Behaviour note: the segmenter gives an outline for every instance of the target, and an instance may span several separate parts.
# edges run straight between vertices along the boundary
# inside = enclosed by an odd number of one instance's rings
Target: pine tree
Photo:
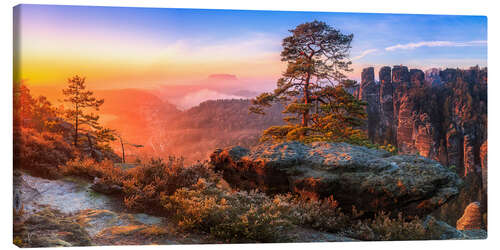
[[[24,84],[14,85],[13,97],[14,123],[14,127],[21,126],[25,126],[26,124],[25,120],[32,117],[33,113],[34,106],[36,102],[34,98],[31,96],[30,91]]]
[[[35,129],[39,132],[49,129],[51,125],[55,124],[59,114],[57,108],[53,107],[52,105],[45,96],[40,96],[36,98],[32,97],[29,89],[24,85],[14,86],[14,95],[13,99],[14,103],[14,126],[30,127]]]
[[[101,136],[105,140],[109,140],[110,136],[111,136],[110,131],[104,129],[99,123],[99,115],[86,111],[90,108],[98,112],[100,107],[105,101],[102,99],[98,99],[93,96],[93,92],[86,90],[85,77],[80,77],[78,75],[68,79],[68,85],[66,89],[63,89],[63,93],[66,97],[65,102],[69,103],[70,107],[66,112],[66,118],[74,127],[74,146],[78,147],[79,132],[83,132],[86,133],[89,141],[89,147],[92,143],[89,135],[94,134],[98,135],[101,133],[105,133]]]
[[[345,81],[335,86],[328,86],[316,93],[321,103],[319,106],[320,112],[314,113],[313,118],[314,122],[312,126],[313,130],[316,131],[319,136],[314,140],[339,141],[344,141],[356,144],[364,144],[364,141],[367,139],[365,134],[360,128],[364,123],[367,117],[365,109],[366,103],[356,98],[346,91],[356,82]]]
[[[264,108],[270,106],[275,102],[281,102],[287,104],[282,112],[290,115],[284,118],[288,125],[271,127],[263,132],[263,140],[300,140],[304,141],[319,140],[335,140],[339,138],[351,137],[362,132],[355,129],[365,117],[362,103],[344,90],[351,87],[357,83],[346,79],[345,73],[352,71],[350,67],[349,52],[353,35],[346,35],[323,22],[314,21],[298,25],[295,29],[291,30],[292,35],[283,39],[281,56],[281,60],[287,63],[287,69],[277,83],[277,87],[272,93],[264,93],[252,100],[251,112],[265,115]]]

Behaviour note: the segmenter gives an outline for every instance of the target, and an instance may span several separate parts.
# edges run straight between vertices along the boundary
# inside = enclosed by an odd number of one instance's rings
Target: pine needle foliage
[[[282,126],[274,126],[265,130],[261,139],[263,141],[283,141],[294,140],[306,142],[319,141],[346,141],[359,144],[365,143],[366,137],[359,128],[367,117],[363,106],[367,104],[359,100],[346,90],[356,88],[357,83],[346,78],[346,73],[352,71],[350,67],[349,52],[353,38],[352,34],[346,35],[335,29],[324,22],[314,21],[301,24],[294,29],[289,31],[293,34],[283,39],[282,45],[281,60],[287,63],[287,68],[277,83],[277,87],[273,92],[263,93],[252,100],[251,112],[259,114],[265,114],[264,109],[276,101],[285,104],[283,112],[288,115],[283,119],[289,124]]]
[[[108,147],[108,142],[115,140],[112,130],[104,128],[99,124],[99,115],[91,111],[99,111],[100,106],[104,103],[104,99],[97,99],[92,91],[86,90],[86,83],[85,85],[86,78],[77,75],[68,79],[68,83],[67,88],[62,91],[65,97],[64,102],[69,104],[70,108],[66,110],[65,116],[68,122],[72,123],[74,127],[74,139],[73,143],[76,148],[79,144],[79,134],[86,134],[90,146],[92,146],[91,135],[98,141],[96,142],[104,143],[103,147]]]

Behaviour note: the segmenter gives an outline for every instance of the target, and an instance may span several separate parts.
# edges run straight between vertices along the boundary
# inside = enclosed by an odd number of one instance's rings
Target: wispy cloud
[[[357,60],[362,58],[368,55],[378,51],[378,49],[367,49],[369,50],[362,51],[361,54],[360,54],[357,56],[353,57],[353,60]]]
[[[388,47],[385,48],[386,51],[392,51],[400,49],[402,50],[406,50],[415,49],[421,47],[456,47],[477,46],[483,46],[487,45],[487,41],[483,40],[479,40],[477,41],[458,42],[448,41],[425,41],[416,43],[400,44]]]

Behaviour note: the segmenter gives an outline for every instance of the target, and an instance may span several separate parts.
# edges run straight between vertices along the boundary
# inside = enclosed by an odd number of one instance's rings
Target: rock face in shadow
[[[367,117],[367,122],[366,127],[369,138],[374,138],[378,134],[380,113],[379,104],[380,106],[380,96],[379,85],[375,82],[374,73],[374,67],[370,67],[363,69],[361,81],[361,87],[359,93],[359,98],[364,101],[370,104],[366,107]]]
[[[441,70],[436,68],[432,68],[425,71],[425,82],[427,85],[434,86],[438,86],[442,85],[441,76],[440,78],[439,74]]]
[[[380,121],[379,128],[380,126],[381,136],[380,134],[382,144],[391,144],[396,145],[396,137],[395,133],[396,129],[396,125],[394,118],[394,106],[393,101],[394,87],[392,83],[391,68],[386,66],[381,68],[379,72],[380,88]]]
[[[481,145],[480,152],[481,169],[482,179],[482,188],[485,193],[487,189],[487,172],[488,174],[487,165],[487,154],[488,150],[487,141],[486,141]]]
[[[393,156],[384,150],[376,150],[344,143],[334,143],[318,142],[308,145],[297,142],[287,142],[276,144],[262,144],[249,150],[241,147],[233,147],[216,150],[210,157],[215,169],[223,171],[223,176],[233,187],[249,190],[257,188],[269,193],[281,193],[294,192],[314,198],[323,198],[333,196],[345,210],[350,211],[353,205],[359,210],[371,213],[382,210],[396,212],[402,212],[406,215],[424,215],[429,213],[455,197],[459,192],[462,181],[457,175],[437,162],[420,156],[400,155]]]

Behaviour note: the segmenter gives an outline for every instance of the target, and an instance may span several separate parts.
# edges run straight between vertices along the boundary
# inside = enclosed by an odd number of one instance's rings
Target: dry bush
[[[381,212],[376,214],[374,218],[362,221],[358,221],[351,227],[349,235],[354,238],[362,240],[378,240],[382,241],[403,240],[422,240],[429,239],[429,236],[422,222],[419,218],[407,219],[400,212],[397,217],[392,217],[387,213]]]
[[[76,153],[73,147],[61,135],[49,132],[39,132],[33,129],[27,128],[17,128],[14,132],[14,166],[26,170],[35,175],[47,178],[55,178],[59,176],[58,169],[57,167],[64,164],[75,157]]]
[[[181,229],[188,231],[199,231],[208,233],[217,239],[221,239],[230,242],[274,242],[284,240],[282,231],[292,223],[282,213],[287,209],[278,204],[263,193],[257,192],[234,192],[229,188],[224,186],[221,176],[213,172],[209,165],[200,163],[184,167],[182,159],[171,157],[166,162],[159,160],[152,160],[146,165],[126,170],[116,167],[110,162],[97,163],[91,159],[77,160],[69,162],[60,168],[63,174],[90,178],[98,177],[103,184],[120,186],[125,205],[129,208],[138,211],[162,215],[173,215]]]
[[[344,213],[340,208],[338,202],[331,197],[323,200],[316,200],[290,194],[270,196],[258,191],[235,191],[224,185],[220,174],[214,173],[210,165],[199,163],[184,167],[182,159],[171,157],[167,161],[153,160],[146,165],[126,170],[116,167],[110,161],[98,163],[92,160],[71,161],[61,168],[63,173],[91,178],[98,177],[103,184],[119,186],[126,206],[131,209],[163,216],[171,216],[177,223],[180,229],[189,232],[205,232],[217,239],[227,242],[277,242],[291,240],[286,237],[286,231],[297,227],[310,228],[320,231],[345,234],[351,237],[362,240],[416,240],[428,238],[421,220],[404,218],[402,214],[392,217],[383,212],[370,219],[360,219],[363,214],[354,208],[350,213]]]
[[[422,221],[418,218],[409,219],[404,217],[400,212],[397,217],[391,217],[390,214],[383,212],[377,213],[374,218],[361,219],[364,214],[353,207],[351,213],[346,213],[342,212],[337,201],[332,197],[322,200],[312,200],[290,195],[279,195],[274,198],[274,202],[283,208],[283,213],[293,224],[311,228],[321,231],[336,233],[341,233],[360,240],[418,240],[429,239],[429,232],[426,231]]]
[[[162,212],[164,210],[160,200],[160,195],[171,195],[179,188],[191,186],[197,182],[199,178],[214,180],[221,177],[214,173],[207,164],[199,163],[189,166],[184,166],[182,158],[171,157],[165,162],[160,159],[152,159],[150,163],[130,169],[123,169],[115,165],[111,160],[97,162],[91,158],[79,159],[72,160],[59,167],[60,172],[65,175],[82,177],[91,180],[95,178],[99,178],[99,185],[120,187],[121,194],[124,198],[124,202],[127,207],[134,210],[145,211],[152,213]]]
[[[67,162],[65,165],[59,166],[60,171],[63,175],[72,176],[76,176],[91,180],[97,177],[110,184],[117,184],[122,182],[125,172],[119,167],[115,166],[111,160],[107,160],[98,162],[91,158],[85,158],[83,159],[75,159]]]
[[[200,178],[196,184],[188,188],[182,188],[178,190],[172,195],[163,197],[163,204],[168,211],[174,214],[174,219],[178,220],[178,225],[183,229],[189,231],[200,231],[209,233],[214,237],[229,242],[277,242],[286,241],[284,232],[291,224],[289,220],[282,214],[283,208],[275,204],[272,199],[260,192],[234,192],[222,190],[214,183]]]
[[[161,205],[161,196],[174,194],[177,189],[190,186],[198,182],[199,178],[211,179],[220,178],[210,169],[208,165],[202,163],[198,163],[190,166],[184,166],[182,158],[169,157],[168,161],[164,162],[160,159],[156,160],[152,159],[150,163],[145,165],[128,170],[122,183],[125,198],[124,199],[125,204],[128,208],[143,211],[163,212],[163,208]]]
[[[286,215],[290,221],[297,225],[312,228],[317,230],[335,233],[342,231],[350,225],[352,221],[352,217],[342,212],[337,201],[334,200],[332,196],[322,200],[309,199],[299,196],[293,196],[288,194],[286,195],[279,195],[275,196],[274,201],[277,206],[281,207],[286,211]],[[359,215],[353,207],[353,214],[357,217]]]

